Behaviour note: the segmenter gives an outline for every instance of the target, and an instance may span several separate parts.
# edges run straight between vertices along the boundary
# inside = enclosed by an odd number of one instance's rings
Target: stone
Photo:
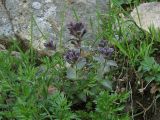
[[[12,56],[18,59],[21,59],[21,53],[16,51],[11,51],[11,56]]]
[[[160,27],[160,2],[152,2],[148,3],[144,3],[138,6],[137,9],[135,7],[134,9],[131,13],[131,15],[134,20],[137,24],[138,26],[147,31],[149,31],[149,28],[153,26],[154,26],[155,29],[159,29]]]
[[[9,18],[8,13],[5,8],[5,7],[2,3],[1,1],[0,3],[0,40],[1,42],[0,43],[2,43],[2,40],[7,40],[12,37],[14,37],[14,32],[13,31],[11,22]]]
[[[0,45],[0,52],[2,50],[6,50],[5,46],[1,44]]]
[[[7,53],[9,51],[7,51],[5,46],[1,44],[0,45],[0,52],[4,52]]]
[[[2,39],[4,41],[12,41],[14,37],[15,39],[23,41],[25,47],[27,44],[27,46],[31,45],[37,50],[41,50],[45,49],[44,44],[49,38],[49,37],[53,37],[57,44],[61,43],[58,41],[62,40],[64,42],[68,40],[69,38],[66,25],[70,22],[72,21],[76,21],[76,13],[79,17],[81,21],[87,23],[91,20],[96,24],[96,9],[98,8],[102,11],[106,11],[107,9],[106,4],[110,1],[108,0],[6,0],[2,2],[2,0],[0,0],[0,43],[2,43]],[[90,29],[89,24],[87,24],[88,29]],[[88,30],[88,33],[90,33],[90,30]],[[61,33],[63,33],[62,37]],[[95,24],[93,25],[96,26]]]

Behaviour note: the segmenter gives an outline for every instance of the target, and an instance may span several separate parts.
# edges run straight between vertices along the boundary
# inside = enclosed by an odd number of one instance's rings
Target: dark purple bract
[[[71,64],[75,63],[80,57],[80,53],[76,51],[72,50],[68,50],[65,55],[64,57],[67,62]]]
[[[56,50],[56,46],[53,42],[53,39],[51,39],[45,43],[44,42],[44,46],[48,49],[52,50]]]
[[[77,38],[82,38],[87,31],[84,24],[81,22],[73,23],[72,21],[69,25],[68,23],[68,28],[70,32],[70,34],[76,37]]]

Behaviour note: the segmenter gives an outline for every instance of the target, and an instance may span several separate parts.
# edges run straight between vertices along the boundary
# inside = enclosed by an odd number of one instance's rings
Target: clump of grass
[[[118,108],[122,108],[121,109],[123,113],[122,101],[117,101],[124,99],[117,96],[112,89],[112,77],[108,75],[113,69],[117,67],[116,61],[112,60],[112,56],[114,52],[114,48],[105,40],[99,41],[98,45],[91,48],[89,46],[85,46],[85,49],[83,48],[85,41],[83,37],[87,31],[83,23],[77,22],[79,23],[72,24],[68,27],[70,34],[76,37],[70,41],[74,45],[74,49],[64,50],[64,53],[57,51],[53,40],[47,41],[44,45],[47,49],[54,50],[55,54],[51,57],[47,57],[37,58],[32,48],[24,52],[15,44],[12,48],[20,51],[19,57],[12,56],[11,50],[4,52],[0,52],[0,74],[1,80],[0,93],[1,97],[0,102],[0,111],[1,119],[45,119],[58,119],[63,120],[80,119],[86,119],[87,118],[92,119],[96,119],[99,113],[93,111],[102,102],[98,102],[97,95],[103,100],[107,100],[104,96],[108,94],[107,98],[114,99],[112,95],[116,97],[115,101],[117,104],[111,103],[110,106],[115,105],[108,113],[114,113],[111,118],[121,118]],[[113,94],[109,95],[109,92],[103,93],[104,97],[98,94],[103,91],[109,91]],[[77,114],[82,110],[83,110],[83,114]],[[89,113],[85,118],[82,115]],[[122,96],[127,96],[124,92]],[[123,116],[128,116],[128,114],[124,114]],[[81,108],[77,107],[81,104]]]
[[[0,52],[0,75],[1,79],[0,94],[0,113],[1,119],[51,119],[64,119],[62,120],[81,119],[83,114],[78,114],[80,110],[77,105],[80,104],[84,105],[81,109],[90,113],[92,112],[92,114],[87,114],[86,118],[94,119],[97,113],[94,112],[95,106],[101,104],[101,102],[95,103],[97,96],[98,96],[103,100],[99,94],[101,91],[105,91],[108,89],[112,92],[111,82],[107,77],[112,67],[116,66],[116,62],[106,59],[107,53],[104,57],[100,53],[96,53],[92,56],[83,56],[81,52],[68,51],[64,58],[64,54],[57,52],[50,58],[46,57],[40,59],[41,64],[36,65],[37,58],[33,56],[34,52],[29,50],[24,53],[22,51],[19,58],[12,56],[10,52]],[[119,106],[112,103],[115,107],[109,111],[114,113],[112,117],[121,118],[117,111],[115,111]],[[112,93],[117,99],[122,99],[116,94]],[[106,97],[112,100],[113,96],[106,93],[110,96]],[[123,104],[119,102],[115,98],[115,102]],[[67,63],[70,66],[66,66]],[[48,46],[45,44],[46,48]]]
[[[125,3],[117,4],[116,3],[120,1],[115,0],[108,14],[103,14],[97,12],[98,26],[95,41],[88,44],[84,44],[89,41],[84,37],[87,33],[87,26],[81,22],[72,22],[67,26],[72,38],[68,41],[75,46],[71,49],[69,48],[62,51],[58,51],[54,39],[51,39],[44,44],[46,49],[55,51],[55,54],[49,57],[45,56],[38,59],[36,54],[32,48],[26,51],[22,51],[15,43],[8,52],[0,52],[0,119],[11,119],[34,120],[32,119],[52,120],[56,119],[61,120],[87,119],[100,120],[126,120],[133,119],[142,114],[146,118],[146,113],[153,107],[154,101],[158,99],[157,97],[159,82],[159,64],[156,58],[158,48],[157,44],[158,40],[154,31],[151,34],[146,32],[141,29],[131,20],[125,20],[118,14],[122,13],[129,18],[128,13],[120,6]],[[144,102],[141,98],[149,97],[151,104],[148,109],[144,109],[143,105],[146,105],[146,101]],[[20,56],[16,57],[11,54],[13,49],[20,52]],[[151,93],[146,95],[146,91],[152,91]],[[142,109],[138,110],[140,105]]]
[[[130,97],[130,107],[131,105],[130,111],[132,118],[133,119],[141,116],[142,115],[141,119],[145,119],[145,118],[149,119],[150,114],[152,114],[151,109],[154,108],[153,104],[157,104],[153,101],[157,100],[156,96],[159,96],[159,89],[154,89],[155,88],[159,88],[159,80],[158,75],[157,73],[159,69],[159,64],[156,62],[160,62],[159,61],[157,57],[160,55],[156,51],[160,48],[155,44],[158,44],[158,39],[159,37],[158,34],[160,32],[154,29],[151,29],[150,32],[146,32],[136,25],[136,24],[131,18],[128,10],[124,9],[124,4],[130,7],[131,4],[136,5],[140,4],[140,2],[136,1],[125,2],[113,0],[113,5],[109,15],[104,15],[99,17],[102,22],[101,23],[102,29],[99,34],[101,35],[114,45],[116,49],[116,53],[115,58],[119,66],[119,70],[116,71],[116,77],[115,88],[117,91],[121,91],[124,89],[126,89],[131,92]],[[144,100],[139,97],[136,96],[140,96],[145,99],[146,98],[150,98],[150,100],[148,101]],[[139,107],[143,108],[140,111],[136,109]],[[146,111],[145,107],[143,106],[148,106]],[[133,105],[135,106],[136,105],[137,107],[133,107]]]

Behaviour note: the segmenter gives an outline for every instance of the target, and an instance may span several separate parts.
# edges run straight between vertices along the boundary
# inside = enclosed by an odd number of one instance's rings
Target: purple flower
[[[80,57],[80,53],[76,51],[72,50],[68,50],[65,55],[64,57],[67,62],[71,64],[75,63]]]
[[[105,48],[107,47],[104,48],[100,47],[99,50],[100,53],[106,57],[112,55],[112,54],[114,51],[114,49],[112,48]]]
[[[68,26],[68,28],[70,32],[70,34],[74,36],[79,39],[81,39],[87,31],[84,24],[81,22],[73,23],[72,21]]]
[[[51,39],[45,43],[44,44],[45,47],[50,50],[56,50],[56,45],[54,44],[52,39]]]
[[[106,47],[107,43],[106,40],[101,40],[99,44],[97,45],[100,47]]]
[[[111,56],[114,51],[114,48],[108,46],[106,40],[101,40],[99,44],[98,45],[98,49],[99,53],[101,53],[104,57]]]

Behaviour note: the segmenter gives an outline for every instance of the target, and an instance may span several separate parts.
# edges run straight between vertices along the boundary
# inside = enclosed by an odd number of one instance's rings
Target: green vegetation
[[[57,50],[54,40],[47,41],[44,45],[47,49],[51,49],[55,51],[54,55],[50,57],[38,57],[36,52],[31,48],[25,52],[15,43],[11,46],[8,51],[0,51],[0,119],[3,120],[127,120],[134,119],[136,120],[145,118],[149,119],[147,115],[152,114],[152,110],[157,103],[159,96],[160,75],[159,46],[159,37],[154,29],[151,29],[150,34],[140,28],[130,19],[129,12],[132,7],[144,1],[132,0],[112,0],[112,6],[109,13],[103,14],[97,13],[97,20],[98,26],[95,41],[90,41],[83,37],[87,34],[87,28],[83,23],[79,22],[71,23],[67,26],[70,33],[75,38],[69,41],[74,45],[75,49],[65,49]],[[18,51],[21,53],[18,57],[11,54],[11,51]],[[120,14],[123,14],[127,19],[126,21]],[[129,10],[125,10],[125,8],[130,8]]]

